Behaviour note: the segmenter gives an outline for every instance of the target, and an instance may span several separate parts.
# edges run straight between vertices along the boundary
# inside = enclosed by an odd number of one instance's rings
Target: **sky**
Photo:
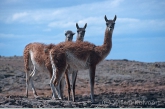
[[[76,26],[77,22],[81,28],[87,23],[87,26],[84,40],[92,43],[99,46],[103,44],[104,36],[106,25],[104,18],[105,14],[108,19],[113,19],[116,14],[117,18],[112,38],[112,48],[110,53],[105,59],[125,59],[138,61],[145,62],[165,62],[165,0],[62,0],[64,1],[58,0],[0,0],[0,56],[22,56],[24,48],[28,43],[35,42],[39,42],[47,44],[53,43],[56,44],[65,41],[65,31],[70,30],[76,33],[73,39],[75,42],[77,33]]]

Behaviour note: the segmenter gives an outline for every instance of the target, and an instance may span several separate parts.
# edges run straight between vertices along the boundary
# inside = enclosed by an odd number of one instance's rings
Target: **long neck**
[[[104,41],[102,46],[106,47],[108,51],[108,48],[110,50],[112,46],[112,36],[113,30],[109,30],[107,27],[105,31]]]
[[[77,34],[76,42],[77,41],[83,41],[84,39],[85,38],[78,35],[80,34]]]
[[[104,41],[102,47],[102,54],[103,58],[102,56],[103,60],[109,53],[112,47],[112,36],[113,30],[109,30],[107,27],[105,31]]]
[[[109,53],[112,47],[112,36],[113,30],[108,30],[108,28],[106,28],[105,32],[104,41],[102,46],[97,46],[95,50],[98,54],[99,52],[98,57],[99,55],[98,59],[98,63],[99,62],[105,58]]]

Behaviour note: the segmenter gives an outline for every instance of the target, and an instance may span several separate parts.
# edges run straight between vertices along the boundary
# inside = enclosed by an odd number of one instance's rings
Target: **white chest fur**
[[[72,53],[68,52],[66,52],[67,58],[67,64],[69,64],[72,69],[79,70],[88,69],[89,68],[89,64],[87,60],[88,60],[88,58],[84,60],[82,60],[77,57]]]

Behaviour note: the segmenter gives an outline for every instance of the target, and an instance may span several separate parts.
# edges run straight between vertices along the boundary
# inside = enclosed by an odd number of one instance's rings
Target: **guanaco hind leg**
[[[63,74],[60,84],[60,89],[59,87],[61,94],[61,98],[63,99],[64,92],[65,84],[65,76]]]
[[[50,81],[50,85],[53,95],[52,94],[52,99],[55,99],[55,90],[56,92],[57,93],[58,93],[54,86],[54,81],[56,77],[55,76],[56,69],[53,61],[52,58],[51,53],[50,55],[50,59],[52,66],[53,72],[52,77]]]
[[[65,73],[65,78],[67,87],[68,95],[68,101],[70,101],[70,90],[71,92],[70,83],[69,76],[68,72],[69,74],[68,70],[68,68]]]
[[[30,81],[32,88],[34,97],[36,97],[37,99],[38,96],[33,83],[33,78],[36,72],[36,70],[35,65],[33,69],[33,70],[29,77],[29,81]]]
[[[38,96],[33,83],[33,77],[35,74],[35,65],[32,72],[29,76],[29,71],[27,71],[26,76],[26,95],[28,98],[28,93],[29,83],[30,81],[32,88],[34,97],[38,97]]]
[[[28,93],[29,83],[29,71],[27,71],[26,74],[26,97],[28,97]]]

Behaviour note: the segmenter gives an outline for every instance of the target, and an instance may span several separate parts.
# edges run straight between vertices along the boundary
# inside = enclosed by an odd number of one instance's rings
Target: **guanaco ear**
[[[104,18],[105,18],[105,21],[108,21],[107,16],[106,18],[106,14]]]
[[[87,26],[87,22],[84,27],[85,30]]]
[[[116,14],[113,20],[114,21],[116,21],[117,17]]]
[[[78,30],[79,28],[78,23],[76,23],[76,26]]]

